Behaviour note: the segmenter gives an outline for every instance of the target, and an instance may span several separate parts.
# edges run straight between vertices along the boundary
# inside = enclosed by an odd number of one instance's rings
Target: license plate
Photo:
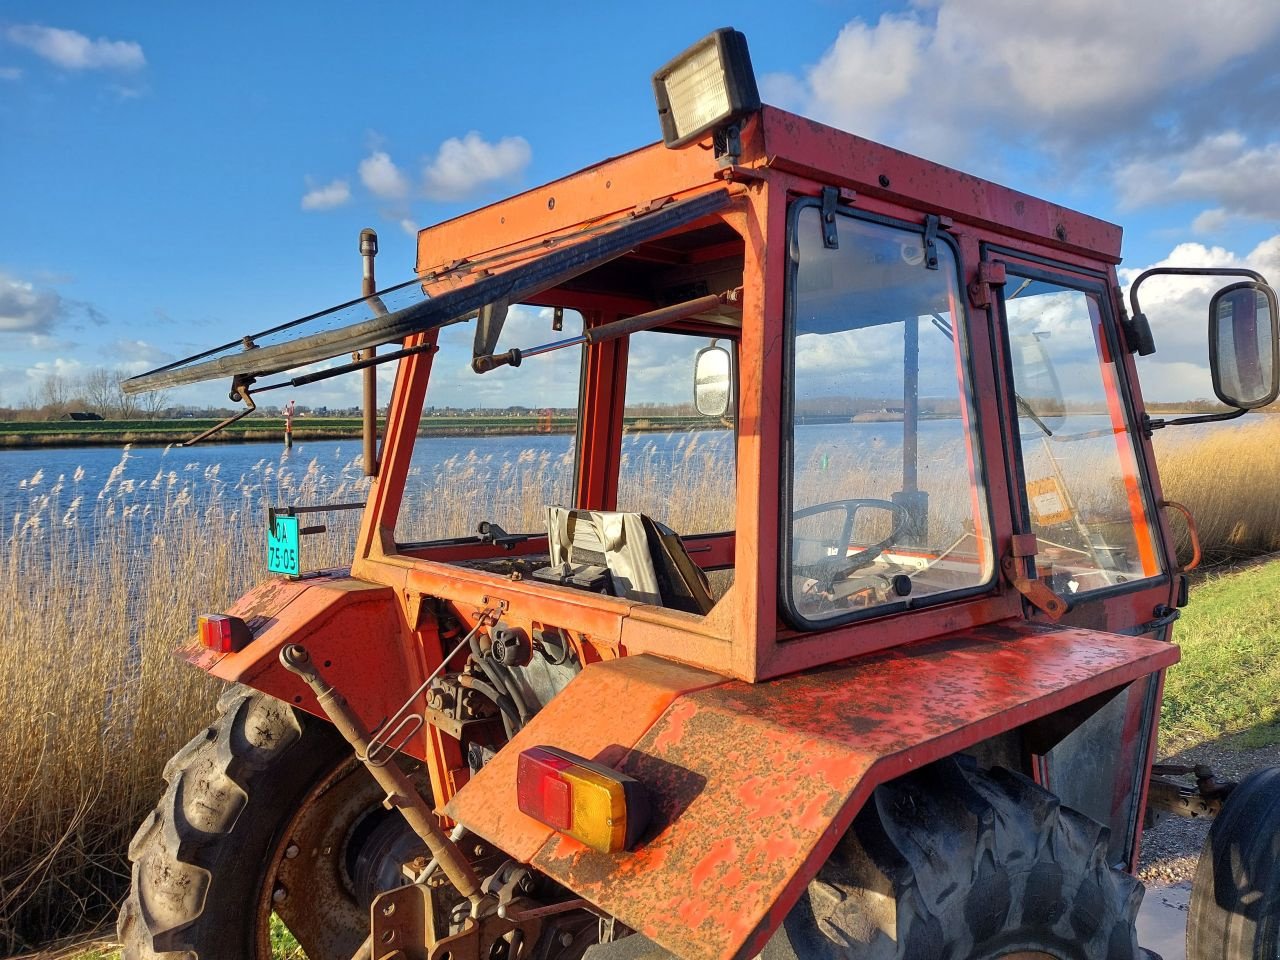
[[[299,524],[297,516],[276,515],[274,528],[269,528],[267,535],[268,572],[286,574],[292,576],[300,576]]]

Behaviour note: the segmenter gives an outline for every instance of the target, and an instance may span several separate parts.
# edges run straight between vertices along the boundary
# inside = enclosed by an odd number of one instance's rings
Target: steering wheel
[[[865,498],[828,501],[792,512],[793,531],[795,522],[804,518],[843,509],[844,521],[841,531],[834,543],[838,553],[817,563],[792,565],[791,574],[816,580],[821,591],[830,591],[836,582],[871,564],[912,525],[911,513],[902,505],[889,500]],[[893,514],[893,525],[888,534],[879,541],[853,553],[848,553],[858,511],[867,508],[888,511]]]

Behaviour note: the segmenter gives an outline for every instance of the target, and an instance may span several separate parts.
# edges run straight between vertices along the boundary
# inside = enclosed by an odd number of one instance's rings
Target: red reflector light
[[[599,851],[608,853],[631,849],[638,840],[648,821],[649,806],[641,784],[634,778],[554,747],[540,746],[523,750],[518,758],[517,781],[517,804],[523,813]]]
[[[239,652],[254,638],[245,621],[237,617],[221,614],[200,615],[198,619],[199,638],[203,646],[215,652],[226,653]]]

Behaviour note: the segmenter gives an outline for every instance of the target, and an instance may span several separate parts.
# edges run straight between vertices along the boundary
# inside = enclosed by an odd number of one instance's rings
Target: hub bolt
[[[272,896],[273,903],[282,903],[288,899],[288,890],[282,885],[277,885],[274,890]]]
[[[285,851],[285,859],[293,859],[297,857],[300,851],[298,846],[295,844],[289,844]]]

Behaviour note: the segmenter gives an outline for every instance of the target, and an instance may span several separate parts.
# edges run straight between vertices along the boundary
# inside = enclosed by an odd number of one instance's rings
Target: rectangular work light
[[[613,853],[632,848],[647,824],[649,809],[642,785],[634,778],[554,747],[540,746],[526,749],[519,756],[517,774],[517,807],[527,815],[603,853]]]
[[[721,28],[686,50],[654,74],[653,82],[664,142],[669,147],[677,147],[695,140],[711,130],[724,127],[759,109],[761,104],[744,34],[730,28]]]
[[[201,644],[208,649],[220,653],[234,653],[244,648],[253,638],[252,633],[245,621],[237,617],[223,614],[207,614],[198,617],[198,630]]]

